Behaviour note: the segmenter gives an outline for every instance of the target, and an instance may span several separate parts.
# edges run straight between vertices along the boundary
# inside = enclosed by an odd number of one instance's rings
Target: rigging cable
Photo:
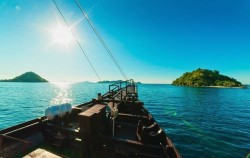
[[[102,44],[111,58],[118,69],[124,78],[125,80],[129,80],[128,79],[124,72],[113,55],[111,51],[103,39],[99,33],[96,29],[92,22],[91,21],[88,17],[87,15],[81,6],[79,2],[76,1],[78,0],[74,0],[78,7],[81,11],[84,16],[91,27],[95,33],[99,40]]]
[[[70,27],[62,13],[57,4],[55,1],[56,0],[52,0],[57,9],[61,16],[63,20],[67,26],[75,41],[81,50],[82,54],[83,53],[87,60],[89,64],[93,70],[95,74],[99,80],[100,82],[101,80],[101,79],[94,67],[87,55],[85,51],[83,49],[79,42],[76,38],[76,37],[71,30]]]

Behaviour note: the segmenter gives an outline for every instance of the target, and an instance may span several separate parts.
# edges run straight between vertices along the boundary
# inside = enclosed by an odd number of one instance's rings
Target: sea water
[[[185,158],[194,158],[192,157],[203,158],[221,157],[244,158],[250,151],[250,89],[218,88],[204,88],[182,87],[160,84],[139,84],[139,99],[144,102],[146,107],[169,136],[181,154]],[[97,92],[105,93],[108,89],[108,84],[82,83],[76,83],[72,84],[68,83],[2,83],[0,85],[0,130],[12,126],[44,115],[44,110],[49,106],[68,102],[74,105],[85,102],[97,97]]]

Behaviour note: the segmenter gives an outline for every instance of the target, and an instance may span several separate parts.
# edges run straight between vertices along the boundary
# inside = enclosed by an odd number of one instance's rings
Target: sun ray
[[[74,38],[73,37],[70,29],[73,29],[62,25],[61,23],[58,23],[57,26],[51,29],[50,30],[53,40],[51,41],[56,44],[61,44],[65,46],[67,48],[69,44],[73,41]]]
[[[75,22],[71,25],[68,27],[66,24],[62,23],[60,19],[56,15],[56,23],[55,25],[45,29],[49,32],[51,38],[52,38],[51,42],[47,45],[49,46],[56,45],[60,45],[65,47],[67,50],[74,41],[73,29],[82,21],[82,18]]]

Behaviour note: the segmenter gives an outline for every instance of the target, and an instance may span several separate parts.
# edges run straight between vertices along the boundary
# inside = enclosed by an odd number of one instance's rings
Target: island
[[[122,80],[110,80],[112,81],[106,80],[102,80],[104,81],[99,81],[96,83],[110,83],[108,84],[113,83],[122,82]]]
[[[242,88],[246,87],[242,85],[242,83],[233,78],[223,75],[220,74],[218,70],[214,70],[204,69],[198,68],[198,69],[191,72],[187,72],[185,73],[180,77],[173,81],[172,85],[181,86],[185,86],[204,87],[238,87]]]
[[[102,80],[104,81],[99,81],[96,83],[109,83],[109,84],[122,82],[124,80]],[[143,84],[140,82],[134,82],[137,84]]]
[[[0,82],[48,82],[47,80],[41,77],[35,73],[33,72],[27,72],[23,74],[12,79],[10,79],[0,80]]]

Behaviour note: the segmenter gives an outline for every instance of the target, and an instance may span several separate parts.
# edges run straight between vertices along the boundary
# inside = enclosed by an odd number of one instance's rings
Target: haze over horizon
[[[189,72],[199,68],[218,70],[222,74],[236,79],[244,84],[250,84],[250,44],[250,12],[250,1],[216,0],[203,1],[195,0],[170,0],[148,1],[138,0],[130,1],[112,0],[108,1],[102,0],[87,1],[79,0],[80,3],[113,53],[114,56],[128,77],[144,83],[170,83],[185,72]],[[10,79],[30,70],[51,81],[64,81],[71,82],[90,81],[97,82],[98,80],[81,51],[70,35],[64,30],[65,25],[63,21],[51,0],[38,1],[22,0],[1,0],[0,5],[0,56],[0,79]],[[123,78],[90,27],[73,0],[55,0],[70,26],[71,30],[76,36],[96,70],[102,80],[118,80]]]

